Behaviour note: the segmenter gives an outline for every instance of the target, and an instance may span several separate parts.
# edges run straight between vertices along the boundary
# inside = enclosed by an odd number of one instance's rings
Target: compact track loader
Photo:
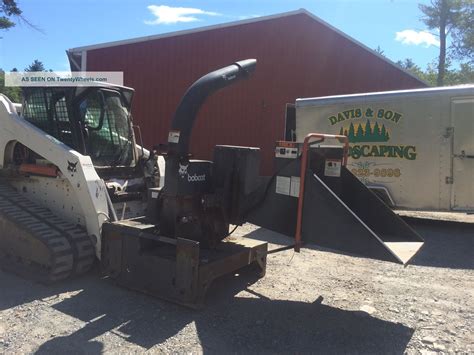
[[[347,137],[310,134],[304,142],[277,142],[275,153],[276,173],[272,176],[259,176],[260,150],[252,147],[216,146],[213,161],[193,159],[188,149],[192,128],[199,109],[210,94],[253,74],[257,60],[247,59],[210,73],[197,80],[183,96],[171,124],[167,147],[148,151],[136,143],[135,130],[130,113],[133,89],[109,85],[93,85],[89,87],[46,87],[24,88],[21,110],[0,94],[0,263],[3,268],[44,283],[54,282],[87,272],[97,259],[104,273],[120,285],[192,307],[201,305],[209,285],[218,277],[253,264],[261,276],[265,274],[266,256],[270,253],[289,248],[299,249],[307,244],[315,244],[352,254],[406,264],[422,246],[423,240],[346,169]],[[248,221],[288,236],[288,246],[269,251],[265,242],[231,236],[230,225],[240,225]],[[159,164],[163,160],[165,165],[160,174]]]

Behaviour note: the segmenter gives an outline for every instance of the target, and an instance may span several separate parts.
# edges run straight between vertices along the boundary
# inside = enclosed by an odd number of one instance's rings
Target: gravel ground
[[[223,278],[210,289],[205,310],[194,311],[117,287],[108,280],[102,280],[97,271],[55,287],[47,287],[30,282],[0,271],[0,353],[7,353],[123,353],[160,352],[255,353],[388,353],[473,352],[474,240],[473,226],[449,223],[417,222],[416,228],[426,239],[425,247],[406,269],[400,265],[336,254],[318,249],[306,249],[300,254],[287,251],[269,256],[266,278],[258,279],[248,272]],[[271,248],[288,242],[284,237],[247,225],[238,229],[239,234],[249,233],[252,238],[272,241]]]

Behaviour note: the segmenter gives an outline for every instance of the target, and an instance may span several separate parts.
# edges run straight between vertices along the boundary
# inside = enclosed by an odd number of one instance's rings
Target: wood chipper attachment
[[[405,264],[416,254],[423,244],[423,239],[346,168],[348,145],[347,137],[318,134],[309,134],[302,144],[291,142],[278,142],[276,149],[276,160],[278,172],[269,179],[268,186],[259,207],[251,212],[249,220],[256,224],[295,238],[295,250],[299,251],[300,247],[305,244],[313,244],[347,253],[360,255],[366,257]],[[325,145],[327,138],[342,141],[344,145]]]
[[[108,275],[124,286],[190,306],[198,306],[202,304],[206,290],[215,278],[251,265],[255,266],[260,276],[265,273],[266,255],[279,250],[294,248],[298,251],[303,244],[315,244],[341,251],[378,259],[406,263],[423,244],[422,239],[346,169],[347,151],[347,138],[342,136],[334,137],[346,141],[345,147],[321,145],[328,136],[314,134],[302,144],[291,142],[279,142],[276,151],[277,173],[270,177],[259,176],[260,148],[216,145],[212,161],[192,159],[189,149],[191,133],[199,109],[209,95],[233,83],[249,77],[256,67],[256,60],[245,60],[210,73],[197,80],[188,90],[181,101],[171,125],[167,149],[162,153],[166,162],[164,187],[148,189],[147,216],[131,220],[103,223],[103,264]],[[240,225],[248,221],[294,238],[286,247],[268,251],[266,242],[233,238],[229,224]],[[320,139],[315,142],[309,141],[313,136]]]

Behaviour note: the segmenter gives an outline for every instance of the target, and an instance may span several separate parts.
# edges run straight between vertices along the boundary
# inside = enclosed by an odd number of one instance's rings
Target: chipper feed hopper
[[[0,97],[1,151],[4,155],[0,193],[0,252],[2,267],[49,283],[87,271],[91,267],[94,250],[104,272],[120,285],[192,307],[202,305],[207,288],[216,278],[253,264],[262,277],[265,272],[267,254],[282,250],[314,244],[345,253],[406,264],[424,244],[422,239],[346,169],[347,137],[311,134],[302,142],[277,142],[275,153],[275,175],[259,176],[260,148],[219,145],[215,147],[213,161],[193,159],[189,149],[192,128],[200,108],[209,95],[252,74],[257,60],[247,59],[210,73],[197,80],[185,93],[172,120],[167,147],[148,153],[136,145],[130,114],[118,118],[119,113],[129,112],[132,90],[127,88],[98,86],[84,91],[70,92],[57,91],[49,96],[49,109],[42,111],[36,106],[34,112],[45,112],[46,121],[36,125],[30,102],[24,102],[23,116],[16,115],[14,106],[4,97]],[[288,236],[288,246],[269,251],[267,243],[233,235],[231,225],[240,225],[250,222]],[[157,153],[165,158],[164,184],[160,188],[144,184],[146,165]],[[137,206],[139,201],[146,201],[138,218],[117,218],[126,205]],[[119,145],[118,155],[112,148],[106,155],[103,140],[106,136]],[[59,118],[55,105],[62,101],[65,107]],[[54,122],[59,123],[59,130],[44,132]],[[63,137],[76,137],[77,147]]]

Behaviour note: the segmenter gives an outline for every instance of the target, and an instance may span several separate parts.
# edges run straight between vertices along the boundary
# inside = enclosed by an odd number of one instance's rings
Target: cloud
[[[174,7],[163,5],[151,5],[147,7],[154,16],[156,16],[156,19],[149,21],[145,21],[145,24],[152,25],[169,24],[173,24],[181,22],[190,22],[199,21],[201,20],[194,15],[220,16],[220,14],[215,12],[211,12],[196,8]]]
[[[256,18],[261,17],[261,15],[251,14],[253,15],[245,15],[239,16],[237,17],[240,21],[241,20]]]
[[[440,44],[438,39],[432,34],[428,32],[424,31],[419,31],[408,29],[396,33],[395,40],[401,42],[402,44],[413,45],[422,45],[425,47],[435,46],[439,47]]]

